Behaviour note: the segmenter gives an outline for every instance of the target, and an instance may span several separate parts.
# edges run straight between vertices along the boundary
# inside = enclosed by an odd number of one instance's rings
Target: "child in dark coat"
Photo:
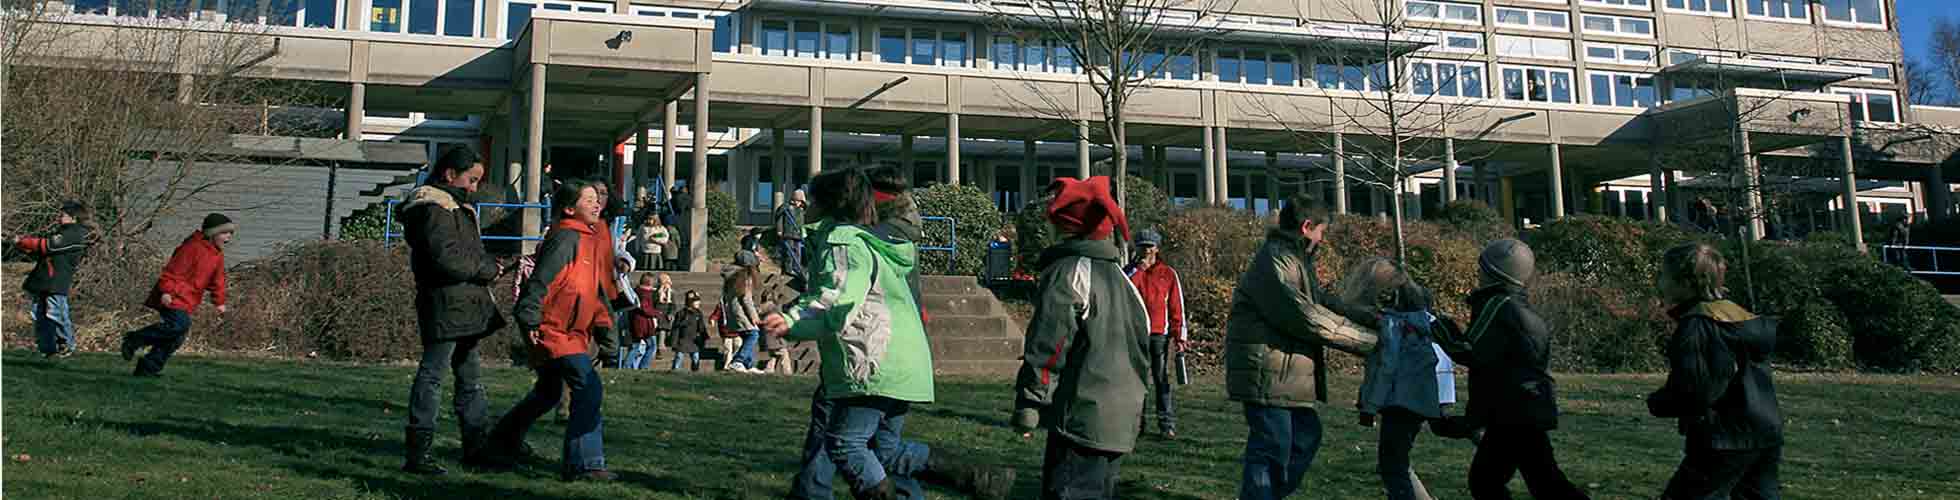
[[[685,306],[676,312],[671,323],[673,330],[669,336],[669,347],[675,352],[671,370],[679,371],[684,360],[689,363],[688,371],[698,371],[701,351],[709,341],[709,327],[706,313],[701,309],[702,300],[697,292],[689,291],[685,295]]]
[[[1678,419],[1678,430],[1686,439],[1685,457],[1666,486],[1663,499],[1775,499],[1781,497],[1778,472],[1783,442],[1781,415],[1772,377],[1771,357],[1775,349],[1776,327],[1774,319],[1758,317],[1724,297],[1725,261],[1719,252],[1706,244],[1694,243],[1673,248],[1663,255],[1658,286],[1678,325],[1667,345],[1670,372],[1665,385],[1646,398],[1652,416]]]
[[[22,282],[23,289],[33,300],[34,326],[38,351],[49,357],[72,355],[75,349],[75,329],[69,313],[69,295],[77,269],[94,236],[91,226],[91,211],[86,205],[73,201],[63,204],[57,217],[58,227],[49,235],[17,237],[11,240],[12,245],[35,259],[35,265]]]

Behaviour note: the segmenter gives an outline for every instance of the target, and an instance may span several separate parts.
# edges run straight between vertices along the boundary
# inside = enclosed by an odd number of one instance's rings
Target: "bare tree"
[[[1347,87],[1358,92],[1312,99],[1294,96],[1249,98],[1239,103],[1240,110],[1264,118],[1285,129],[1304,150],[1339,151],[1347,162],[1337,171],[1329,161],[1321,167],[1339,178],[1335,182],[1352,182],[1391,193],[1390,211],[1398,266],[1406,264],[1405,213],[1409,181],[1419,168],[1441,164],[1450,169],[1451,136],[1469,124],[1481,121],[1491,109],[1475,101],[1484,93],[1484,65],[1466,75],[1465,66],[1438,59],[1447,65],[1411,66],[1410,55],[1422,45],[1439,42],[1433,34],[1410,26],[1402,2],[1372,2],[1371,6],[1356,7],[1359,2],[1342,2],[1348,16],[1361,22],[1351,31],[1356,39],[1351,48],[1322,53],[1317,56],[1334,58],[1341,68],[1337,87]],[[1473,160],[1494,153],[1494,149],[1465,150],[1457,160]],[[1330,113],[1312,109],[1310,102],[1325,102]],[[1463,95],[1462,88],[1478,88],[1473,95]],[[1540,85],[1536,92],[1549,91]]]
[[[1949,18],[1942,17],[1934,21],[1931,43],[1930,64],[1944,80],[1944,85],[1939,90],[1956,99],[1960,99],[1960,24]]]
[[[1079,138],[1111,148],[1111,164],[1118,180],[1115,187],[1119,203],[1128,201],[1122,178],[1128,173],[1127,105],[1135,94],[1156,84],[1169,71],[1198,71],[1199,52],[1207,40],[1230,31],[1223,24],[1222,13],[1229,10],[1233,0],[1026,0],[982,2],[995,32],[1013,34],[1021,40],[1053,44],[1049,57],[1068,60],[1078,67],[1099,99],[1098,127]],[[1072,92],[1057,92],[1036,82],[1023,80],[1031,98],[1016,98],[1020,106],[1052,118],[1071,121],[1082,120]]]
[[[0,15],[6,31],[3,58],[5,73],[4,151],[0,156],[6,167],[6,229],[19,232],[48,226],[62,200],[83,200],[95,208],[100,235],[121,251],[182,203],[233,180],[198,171],[211,162],[264,163],[233,146],[234,134],[297,135],[318,132],[324,125],[316,121],[281,119],[287,106],[320,104],[313,87],[266,78],[270,74],[255,66],[277,52],[277,43],[263,25],[164,18],[113,17],[71,14],[58,2],[11,4]]]
[[[1926,64],[1915,59],[1904,59],[1904,75],[1906,79],[1907,87],[1908,102],[1919,105],[1938,105],[1950,102],[1951,98],[1938,82],[1936,72]]]

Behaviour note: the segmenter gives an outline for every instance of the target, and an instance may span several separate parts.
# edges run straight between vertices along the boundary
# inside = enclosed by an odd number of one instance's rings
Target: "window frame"
[[[1794,0],[1803,6],[1795,12],[1802,12],[1804,17],[1800,18],[1790,17],[1776,17],[1768,13],[1767,3],[1763,3],[1765,7],[1765,14],[1759,15],[1751,13],[1749,9],[1761,2],[1767,2],[1772,0],[1742,0],[1744,5],[1740,12],[1745,19],[1794,24],[1811,24],[1814,13],[1811,6],[1811,0]],[[1785,13],[1792,12],[1786,8],[1790,5],[1787,0],[1774,0],[1786,7]]]
[[[1889,76],[1881,78],[1876,76],[1866,76],[1858,77],[1855,81],[1878,83],[1896,83],[1898,71],[1890,63],[1883,63],[1842,60],[1829,60],[1824,63],[1830,65],[1874,70],[1883,68]]]
[[[1299,82],[1302,87],[1310,87],[1323,90],[1333,90],[1355,92],[1385,92],[1389,90],[1388,62],[1368,63],[1362,58],[1351,58],[1339,51],[1303,52],[1305,63],[1300,65],[1302,73]],[[1333,60],[1329,65],[1337,68],[1337,74],[1331,87],[1321,80],[1319,70],[1325,60]],[[1350,70],[1358,74],[1364,88],[1360,89],[1345,88]],[[1348,62],[1357,62],[1361,64],[1349,65]]]
[[[1586,81],[1586,104],[1591,105],[1635,109],[1650,109],[1661,106],[1665,101],[1661,99],[1660,87],[1660,81],[1656,74],[1618,71],[1594,71],[1588,70]],[[1618,97],[1617,92],[1618,88],[1610,85],[1614,79],[1620,77],[1630,77],[1634,83],[1633,89],[1637,90],[1639,81],[1645,79],[1653,90],[1653,98],[1649,106],[1641,106],[1637,101],[1633,104],[1625,106],[1617,104]],[[1609,81],[1608,91],[1614,93],[1609,97],[1614,103],[1602,104],[1594,102],[1595,90],[1592,80],[1593,76],[1603,76],[1608,77]]]
[[[1722,18],[1734,18],[1736,14],[1735,4],[1730,0],[1707,0],[1710,10],[1693,10],[1691,4],[1692,0],[1682,0],[1684,7],[1676,8],[1668,4],[1673,0],[1656,0],[1663,12]],[[1723,6],[1723,11],[1716,11],[1711,8],[1718,3]]]
[[[1850,87],[1834,87],[1829,90],[1833,95],[1842,95],[1852,97],[1853,112],[1862,119],[1854,118],[1853,122],[1874,123],[1899,123],[1903,121],[1898,92],[1890,90]],[[1883,95],[1889,99],[1891,120],[1881,121],[1872,119],[1869,95]]]
[[[1402,90],[1415,95],[1429,95],[1473,99],[1489,99],[1493,97],[1490,90],[1490,65],[1484,61],[1443,59],[1418,59],[1410,59],[1406,67],[1410,88]],[[1437,65],[1449,65],[1459,68],[1451,75],[1457,95],[1445,95],[1439,90],[1443,87],[1441,79],[1434,81],[1437,91],[1426,94],[1417,91],[1414,87],[1416,83],[1415,68],[1419,65],[1429,65],[1432,75],[1441,75]],[[1476,87],[1479,94],[1475,96],[1465,95],[1466,84],[1460,78],[1462,68],[1473,67],[1478,69],[1480,79]]]
[[[1864,23],[1856,20],[1858,10],[1855,9],[1855,0],[1836,0],[1845,2],[1846,7],[1851,15],[1852,21],[1837,21],[1830,18],[1830,5],[1832,0],[1819,1],[1821,14],[1818,19],[1826,25],[1847,28],[1889,30],[1890,25],[1886,15],[1889,10],[1886,0],[1871,0],[1877,2],[1878,11],[1877,15],[1878,23]]]
[[[1495,96],[1498,100],[1516,102],[1529,102],[1543,104],[1574,104],[1581,97],[1577,70],[1573,68],[1511,64],[1499,64]],[[1546,72],[1545,84],[1548,88],[1545,101],[1530,100],[1529,73],[1533,70],[1541,70]],[[1514,99],[1507,97],[1504,85],[1505,72],[1512,70],[1521,71],[1521,84],[1525,85],[1522,99]],[[1553,100],[1551,88],[1554,73],[1564,73],[1567,77],[1568,89],[1568,100],[1564,101]]]
[[[1655,39],[1655,20],[1651,18],[1588,13],[1582,15],[1582,21],[1580,25],[1581,32],[1588,35],[1612,36],[1627,38]],[[1613,21],[1614,31],[1602,31],[1591,29],[1585,22],[1595,18],[1603,18]],[[1626,25],[1630,22],[1647,22],[1647,32],[1643,34],[1635,32],[1626,31]]]
[[[1607,2],[1616,0],[1580,0],[1581,5],[1586,6],[1642,12],[1654,12],[1654,6],[1657,0],[1617,0],[1623,2],[1645,2],[1644,6],[1631,6],[1623,4],[1616,5]],[[1663,2],[1666,0],[1658,0]]]
[[[1518,35],[1500,35],[1492,40],[1496,46],[1491,52],[1500,57],[1505,57],[1553,61],[1570,62],[1574,60],[1575,55],[1573,54],[1572,39],[1522,36]],[[1504,53],[1502,49],[1506,46],[1503,42],[1506,37],[1532,41],[1528,45],[1533,48],[1531,55],[1516,55]],[[1565,56],[1561,58],[1544,56],[1537,53],[1538,41],[1547,41],[1561,43],[1565,48]]]
[[[905,23],[881,23],[867,27],[875,35],[871,50],[873,57],[865,62],[877,62],[887,64],[900,64],[912,66],[953,67],[980,69],[990,69],[991,65],[982,68],[978,63],[977,55],[983,51],[991,55],[993,38],[979,39],[973,29],[956,30],[927,24]],[[886,61],[882,53],[885,30],[895,30],[903,32],[905,36],[902,46],[904,57],[902,61],[896,62]],[[914,59],[917,35],[920,30],[928,30],[933,32],[933,63],[929,65],[916,63]],[[958,33],[964,36],[965,49],[959,65],[946,64],[944,41],[946,33]],[[860,35],[854,31],[853,38],[854,45],[862,43]]]
[[[1404,0],[1403,15],[1411,20],[1449,24],[1480,26],[1484,26],[1484,13],[1481,5],[1464,3],[1433,0]],[[1416,17],[1409,13],[1410,6],[1418,4],[1435,5],[1437,9],[1437,17]],[[1451,18],[1449,8],[1453,7],[1467,7],[1477,14],[1477,20],[1466,20]]]
[[[1424,48],[1419,52],[1472,54],[1484,54],[1487,49],[1487,41],[1483,32],[1468,32],[1441,30],[1421,30],[1426,34],[1437,37],[1440,43]],[[1454,48],[1450,43],[1451,38],[1470,39],[1475,40],[1477,47],[1473,49]]]
[[[603,12],[593,12],[597,13],[613,13],[614,4],[610,2],[601,2],[586,0],[505,0],[502,7],[499,29],[502,33],[502,39],[507,40],[513,39],[517,33],[509,33],[510,15],[513,5],[530,5],[533,12],[541,10],[558,10],[556,9],[545,9],[545,5],[552,4],[572,7],[568,12],[582,12],[579,7],[598,7],[603,8]]]
[[[1584,42],[1585,51],[1583,57],[1587,63],[1609,64],[1631,66],[1653,67],[1657,66],[1660,60],[1660,51],[1653,46],[1638,44],[1630,44],[1606,42],[1593,42]],[[1645,50],[1649,53],[1649,59],[1646,63],[1633,62],[1624,56],[1628,48],[1634,49]],[[1615,56],[1611,59],[1595,58],[1591,53],[1591,49],[1597,47],[1613,48]]]
[[[778,16],[752,16],[748,23],[756,36],[751,42],[756,55],[802,59],[812,59],[838,61],[860,61],[862,54],[861,40],[856,21],[844,21],[826,17]],[[770,47],[765,44],[764,37],[768,32],[764,25],[773,22],[784,23],[786,29],[785,44],[782,54],[773,54]],[[835,58],[828,46],[830,29],[835,26],[847,27],[849,44],[843,58]],[[815,44],[812,55],[804,55],[798,48],[799,26],[806,23],[816,23]]]
[[[1493,8],[1492,15],[1492,25],[1497,27],[1544,32],[1570,33],[1572,25],[1570,12],[1527,8],[1521,7],[1498,6]],[[1526,25],[1508,24],[1501,21],[1501,12],[1507,10],[1523,12],[1527,14],[1527,21]],[[1540,26],[1537,22],[1538,16],[1542,14],[1557,15],[1564,19],[1563,26],[1555,27]]]
[[[1286,87],[1301,87],[1303,80],[1302,62],[1305,58],[1296,51],[1290,48],[1270,46],[1233,46],[1229,47],[1216,47],[1211,51],[1213,55],[1212,80],[1221,83]],[[1239,78],[1235,81],[1226,81],[1218,78],[1223,74],[1215,67],[1221,55],[1225,50],[1238,53],[1236,59],[1240,61]],[[1266,82],[1248,82],[1246,67],[1243,61],[1247,60],[1245,53],[1255,51],[1262,53],[1262,60],[1265,66]],[[1284,55],[1292,66],[1290,85],[1276,82],[1275,75],[1282,74],[1274,69],[1274,55]],[[1149,75],[1148,78],[1161,79],[1169,79],[1162,75]],[[1319,86],[1317,80],[1314,85]]]

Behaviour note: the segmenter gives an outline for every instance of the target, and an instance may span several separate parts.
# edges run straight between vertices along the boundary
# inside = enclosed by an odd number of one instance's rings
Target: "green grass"
[[[4,496],[11,498],[349,498],[770,498],[782,495],[794,471],[813,379],[711,374],[675,375],[663,372],[606,372],[607,461],[624,480],[607,485],[557,482],[553,466],[500,474],[467,472],[453,465],[458,445],[449,415],[437,448],[453,473],[434,480],[399,474],[404,406],[412,367],[193,357],[178,358],[163,379],[135,379],[114,355],[86,354],[52,363],[17,349],[4,353]],[[1782,474],[1788,498],[1960,498],[1954,478],[1960,441],[1960,380],[1948,377],[1822,376],[1784,374],[1780,388],[1790,434]],[[1600,498],[1652,498],[1673,469],[1681,444],[1671,422],[1645,417],[1641,396],[1659,381],[1655,376],[1568,376],[1562,377],[1565,416],[1553,437],[1568,474]],[[1208,378],[1181,390],[1182,439],[1172,442],[1147,438],[1122,464],[1124,499],[1232,499],[1245,432],[1238,406],[1224,399],[1220,379]],[[939,380],[940,403],[915,408],[906,436],[1016,466],[1021,473],[1018,498],[1034,498],[1042,439],[1024,440],[1004,426],[1010,396],[1007,379],[945,378]],[[1372,433],[1357,426],[1346,402],[1322,409],[1328,436],[1299,498],[1379,498]],[[1417,445],[1417,471],[1440,498],[1467,498],[1464,475],[1472,448],[1426,434]],[[532,380],[528,372],[499,366],[486,375],[494,413],[509,407]],[[533,444],[555,458],[561,429],[547,418],[529,435]],[[1344,377],[1335,384],[1336,401],[1350,400],[1356,380]]]

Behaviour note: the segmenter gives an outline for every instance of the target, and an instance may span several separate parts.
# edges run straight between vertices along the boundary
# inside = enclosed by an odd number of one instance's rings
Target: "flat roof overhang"
[[[1734,140],[1737,128],[1750,134],[1750,152],[1762,153],[1821,143],[1848,134],[1850,97],[1825,93],[1736,88],[1719,95],[1670,103],[1650,112],[1656,121],[1659,143],[1662,147],[1710,146],[1726,144]]]
[[[528,92],[533,83],[533,68],[544,69],[544,137],[547,142],[619,143],[642,125],[659,121],[664,103],[680,98],[693,89],[696,75],[711,72],[712,62],[712,20],[556,11],[536,11],[523,32],[511,42],[515,52],[511,71],[513,87]]]
[[[1723,56],[1710,56],[1672,65],[1662,69],[1657,73],[1665,75],[1706,75],[1753,79],[1774,79],[1822,86],[1870,75],[1869,69],[1836,65],[1775,61]]]

